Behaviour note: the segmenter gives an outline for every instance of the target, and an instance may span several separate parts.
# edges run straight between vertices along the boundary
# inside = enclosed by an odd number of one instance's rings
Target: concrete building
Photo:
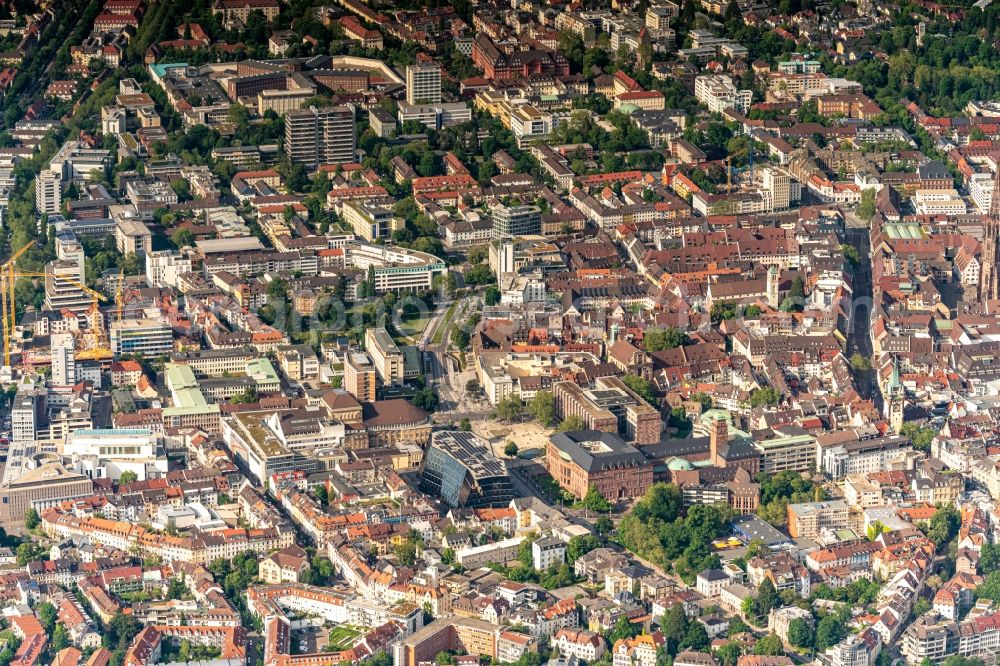
[[[794,538],[806,538],[815,539],[823,529],[839,530],[848,528],[848,504],[842,500],[796,504],[790,504],[787,509],[788,515],[788,533]]]
[[[70,461],[69,467],[91,478],[106,478],[115,481],[125,472],[133,472],[139,480],[162,477],[168,472],[168,464],[162,434],[147,429],[124,428],[120,429],[91,429],[79,430],[70,434],[62,448],[62,455]]]
[[[75,357],[75,339],[71,333],[58,333],[52,335],[50,341],[51,371],[51,381],[54,386],[73,386],[77,380]]]
[[[51,215],[58,214],[61,209],[62,185],[62,177],[60,173],[50,170],[44,170],[36,176],[35,206],[38,213]]]
[[[406,100],[408,104],[415,105],[440,103],[442,99],[441,84],[441,68],[439,64],[431,60],[418,59],[415,64],[406,66]]]
[[[366,354],[357,352],[347,352],[344,358],[344,373],[343,388],[361,402],[373,402],[376,398],[376,373],[375,368],[371,360]]]
[[[148,250],[145,254],[146,280],[148,287],[177,287],[179,275],[192,272],[192,263],[191,258],[176,251],[166,250],[152,252]]]
[[[365,343],[365,348],[372,360],[376,374],[383,385],[394,385],[403,383],[405,370],[405,358],[403,354],[389,335],[385,328],[370,328],[366,330]]]
[[[747,113],[752,101],[752,90],[738,90],[729,76],[721,75],[703,75],[695,78],[695,96],[698,101],[707,106],[710,112],[721,113],[727,109],[732,109],[741,113]]]
[[[356,140],[356,132],[353,109],[348,106],[319,108],[315,107],[286,112],[285,117],[285,151],[291,161],[299,163],[313,169],[322,164],[331,164],[351,162],[355,160]]]
[[[391,209],[366,202],[349,201],[344,203],[341,209],[344,221],[350,226],[356,235],[370,242],[374,242],[380,239],[390,239],[393,231],[404,228],[405,221],[394,216]]]
[[[486,621],[458,616],[448,616],[440,618],[393,645],[393,666],[415,666],[422,662],[432,662],[439,652],[452,650],[462,654],[485,655],[492,658],[496,658],[497,627]]]
[[[498,239],[512,238],[520,236],[537,235],[541,233],[541,210],[537,207],[532,205],[510,206],[497,205],[491,209],[490,215],[493,221],[493,238]]]
[[[155,319],[124,319],[120,321],[113,321],[110,326],[111,350],[116,357],[126,354],[142,354],[146,356],[156,356],[169,353],[173,348],[173,331],[167,322]]]
[[[58,312],[67,309],[79,315],[83,314],[91,307],[93,299],[79,285],[83,283],[84,279],[82,263],[71,261],[57,260],[46,265],[45,290],[45,309]]]
[[[0,487],[0,520],[6,526],[21,523],[28,509],[34,507],[39,510],[63,500],[88,496],[93,492],[93,483],[89,478],[81,474],[69,471],[64,465],[58,462],[49,462],[27,472],[8,484]]]

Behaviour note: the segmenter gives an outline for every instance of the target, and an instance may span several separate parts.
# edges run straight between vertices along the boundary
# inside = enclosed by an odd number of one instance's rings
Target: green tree
[[[494,306],[501,302],[501,293],[498,287],[494,285],[489,285],[484,292],[484,303],[488,306]]]
[[[40,525],[41,521],[38,513],[34,508],[30,508],[26,511],[24,519],[25,526],[28,530],[32,530]]]
[[[497,403],[496,408],[497,417],[501,420],[509,423],[515,421],[522,415],[523,409],[520,398],[514,394]]]
[[[876,211],[875,201],[876,193],[874,189],[869,188],[862,191],[860,204],[859,202],[856,212],[858,217],[864,220],[868,220],[873,217]]]
[[[812,648],[815,640],[815,633],[811,624],[802,618],[796,618],[789,623],[788,634],[788,640],[791,645],[802,648]]]
[[[614,522],[607,516],[601,515],[594,523],[594,528],[598,534],[606,536],[612,532],[614,528]]]
[[[776,634],[771,633],[762,638],[758,639],[754,646],[754,655],[760,655],[778,656],[784,654],[784,649],[782,641]]]
[[[122,485],[128,484],[137,481],[137,475],[134,471],[127,470],[122,472],[119,478],[119,484]]]
[[[620,639],[628,639],[637,636],[641,631],[641,626],[633,624],[626,615],[621,615],[616,622],[610,631],[607,636],[608,644],[613,645]]]
[[[517,444],[511,441],[508,441],[504,448],[504,454],[509,457],[513,457],[517,456],[518,452],[518,448]]]
[[[71,642],[68,631],[63,624],[59,623],[55,627],[52,633],[52,652],[58,652],[70,646]]]
[[[781,393],[772,387],[765,387],[752,390],[750,401],[752,407],[771,406],[779,404],[781,400]]]
[[[607,499],[600,493],[594,485],[590,485],[584,498],[583,503],[586,509],[600,513],[607,513],[612,508]]]
[[[37,607],[36,612],[39,621],[47,634],[51,635],[55,628],[58,614],[55,606],[51,603],[46,601],[42,603]]]
[[[555,421],[555,414],[554,395],[549,391],[539,390],[528,404],[528,410],[532,417],[542,425],[549,428]]]
[[[461,351],[465,351],[468,349],[471,338],[468,332],[461,327],[456,327],[451,330],[450,339],[452,344]]]
[[[822,618],[816,628],[815,643],[816,649],[822,651],[837,644],[846,637],[846,626],[833,614],[829,614]]]
[[[858,353],[854,353],[851,357],[851,365],[854,370],[861,371],[866,371],[871,370],[872,367],[870,359]]]
[[[643,335],[643,348],[648,352],[652,352],[675,348],[688,344],[689,340],[688,336],[683,330],[673,327],[667,327],[665,328],[651,328],[646,330]]]
[[[900,431],[902,435],[909,438],[913,443],[914,449],[926,453],[930,453],[933,440],[937,433],[935,429],[927,427],[923,427],[915,423],[905,423]]]
[[[657,406],[658,402],[653,392],[651,384],[647,379],[634,375],[624,375],[621,379],[628,387],[648,403],[653,406]]]
[[[397,559],[402,566],[409,566],[413,565],[416,559],[417,551],[417,546],[414,540],[410,539],[406,539],[398,545],[394,547],[393,551]]]
[[[437,408],[439,404],[439,396],[434,390],[428,387],[424,387],[416,391],[411,398],[411,402],[416,406],[428,412],[434,412]]]
[[[576,415],[571,415],[559,423],[556,429],[559,432],[569,432],[583,430],[586,426],[586,425],[582,418]]]

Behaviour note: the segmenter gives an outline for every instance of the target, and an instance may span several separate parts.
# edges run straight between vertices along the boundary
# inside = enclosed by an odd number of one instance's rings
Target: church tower
[[[771,307],[776,308],[780,307],[779,296],[780,271],[776,265],[772,265],[768,270],[767,275],[767,302]]]
[[[900,379],[899,372],[898,362],[894,357],[892,372],[887,388],[887,392],[885,406],[886,413],[891,429],[898,434],[901,432],[904,421],[905,391]]]
[[[990,300],[995,301],[1000,298],[1000,275],[998,275],[998,247],[1000,247],[1000,154],[996,154],[993,159],[997,165],[997,171],[994,175],[994,182],[992,198],[989,213],[984,224],[984,230],[980,256],[980,279],[979,300],[988,306]]]

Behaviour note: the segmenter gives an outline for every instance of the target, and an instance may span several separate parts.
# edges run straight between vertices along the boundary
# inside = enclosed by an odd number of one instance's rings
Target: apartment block
[[[353,110],[348,106],[323,108],[312,107],[285,113],[285,151],[291,161],[303,164],[309,168],[315,168],[320,165],[351,162],[355,159],[356,135]]]

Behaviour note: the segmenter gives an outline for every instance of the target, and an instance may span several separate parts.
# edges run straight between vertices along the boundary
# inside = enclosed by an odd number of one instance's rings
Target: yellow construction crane
[[[0,266],[0,300],[2,300],[3,348],[4,356],[4,367],[10,367],[10,346],[13,336],[16,323],[15,280],[14,274],[16,261],[36,243],[33,239],[14,253],[9,260]]]
[[[49,277],[63,281],[80,289],[91,296],[92,300],[90,311],[92,318],[88,333],[90,340],[88,348],[75,352],[75,357],[80,360],[99,360],[113,358],[112,353],[103,332],[103,321],[99,309],[99,301],[108,301],[104,295],[80,282],[60,274],[36,272],[25,272],[12,269],[9,273],[9,279],[13,280],[19,277],[38,277],[45,278]]]

